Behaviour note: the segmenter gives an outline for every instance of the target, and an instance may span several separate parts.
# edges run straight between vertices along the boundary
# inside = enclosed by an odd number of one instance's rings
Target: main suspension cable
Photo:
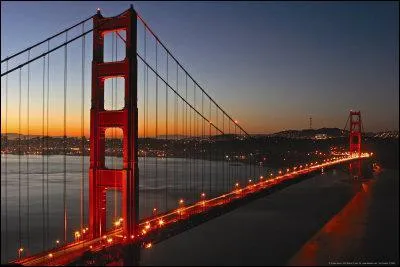
[[[12,55],[6,58],[1,60],[1,64],[2,63],[11,59],[23,53],[33,49],[34,48],[44,43],[49,41],[62,34],[68,31],[93,18],[93,14],[92,16],[78,23],[77,23],[70,27],[56,34],[45,39],[44,40],[33,45]]]
[[[236,125],[248,136],[250,135],[239,125],[216,103],[208,94],[196,81],[188,72],[169,50],[161,41],[158,37],[151,29],[141,16],[138,13],[137,16],[142,22],[146,29],[150,30],[149,31],[165,50],[167,53],[180,67],[192,80],[207,97]]]
[[[1,73],[1,77],[18,69],[23,67],[24,66],[41,58],[46,55],[51,53],[57,50],[62,47],[63,47],[76,40],[93,31],[110,22],[110,20],[105,20],[104,22],[81,34],[59,45],[48,51],[43,53],[36,57],[17,66],[3,73]],[[115,17],[121,16],[123,13],[127,12],[125,11],[120,14]]]

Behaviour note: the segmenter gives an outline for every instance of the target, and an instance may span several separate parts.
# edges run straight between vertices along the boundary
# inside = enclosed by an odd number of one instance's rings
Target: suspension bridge
[[[232,208],[243,200],[277,187],[289,184],[315,172],[341,164],[350,163],[352,172],[360,171],[361,160],[373,155],[361,152],[361,139],[362,125],[360,112],[351,111],[348,120],[350,128],[350,147],[348,152],[329,156],[318,161],[300,162],[295,166],[273,170],[262,165],[256,155],[244,149],[253,138],[235,119],[210,96],[162,42],[145,21],[132,7],[115,17],[104,18],[100,12],[30,47],[1,60],[2,70],[2,264],[7,262],[25,265],[67,265],[80,260],[88,265],[96,263],[96,254],[112,262],[116,253],[129,253],[128,262],[138,246],[149,248],[155,243],[187,229],[190,224],[200,223],[226,209]]]

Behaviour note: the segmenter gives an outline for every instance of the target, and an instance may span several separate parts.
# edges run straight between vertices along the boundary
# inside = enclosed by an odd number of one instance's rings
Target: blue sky
[[[99,6],[104,16],[113,16],[128,8],[131,3],[172,52],[211,96],[231,114],[251,133],[267,133],[290,129],[308,128],[308,117],[312,115],[314,128],[327,127],[343,127],[350,109],[361,110],[364,121],[364,127],[366,131],[398,130],[399,98],[399,42],[398,35],[399,15],[397,2],[205,2],[13,2],[1,1],[1,58],[5,57],[49,36],[95,13]]]

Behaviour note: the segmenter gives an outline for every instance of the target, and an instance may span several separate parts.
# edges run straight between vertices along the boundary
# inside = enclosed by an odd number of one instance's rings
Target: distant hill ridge
[[[329,136],[341,136],[345,133],[349,133],[348,132],[347,130],[343,132],[342,129],[336,128],[322,128],[318,129],[313,129],[293,130],[288,130],[282,131],[272,134],[273,135],[289,135],[287,134],[302,136],[314,136],[317,134],[325,134]]]
[[[323,127],[325,128],[315,129],[289,130],[286,130],[270,134],[249,134],[255,136],[276,136],[289,137],[287,136],[294,137],[313,137],[318,134],[325,134],[330,137],[339,137],[345,135],[347,136],[349,131],[347,129],[342,133],[342,129],[336,128],[327,128]],[[395,136],[399,137],[399,131],[380,131],[376,133],[368,132],[364,132],[363,135],[368,136],[375,136],[386,135]],[[157,139],[177,139],[186,138],[189,136],[181,135],[159,135]],[[18,133],[8,133],[6,134],[2,133],[1,136],[8,136],[9,140],[16,139],[19,137]],[[41,137],[41,135],[30,135],[29,138],[34,138]],[[233,137],[235,134],[225,134],[224,137]],[[21,133],[21,137],[24,139],[28,136]],[[50,136],[56,138],[62,138],[62,136]],[[140,137],[140,139],[145,139],[144,137]]]

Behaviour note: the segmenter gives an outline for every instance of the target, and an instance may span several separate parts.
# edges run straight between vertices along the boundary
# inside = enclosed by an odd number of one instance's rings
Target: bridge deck
[[[132,237],[123,236],[121,229],[117,229],[108,233],[105,236],[91,240],[83,240],[75,242],[29,257],[17,260],[11,263],[21,264],[27,266],[44,265],[50,266],[55,265],[65,265],[72,262],[83,255],[87,251],[99,251],[112,246],[124,244],[138,243],[142,242],[148,234],[156,230],[168,230],[168,227],[173,225],[178,222],[187,220],[197,214],[206,213],[217,207],[222,207],[236,200],[245,198],[256,193],[276,186],[286,181],[295,179],[319,170],[355,160],[367,158],[371,156],[367,152],[359,157],[349,156],[337,158],[318,164],[311,163],[308,167],[298,167],[293,170],[269,179],[261,179],[259,181],[242,188],[237,187],[231,192],[212,199],[204,200],[190,206],[181,207],[170,212],[141,222],[139,225],[141,231],[138,237]]]

